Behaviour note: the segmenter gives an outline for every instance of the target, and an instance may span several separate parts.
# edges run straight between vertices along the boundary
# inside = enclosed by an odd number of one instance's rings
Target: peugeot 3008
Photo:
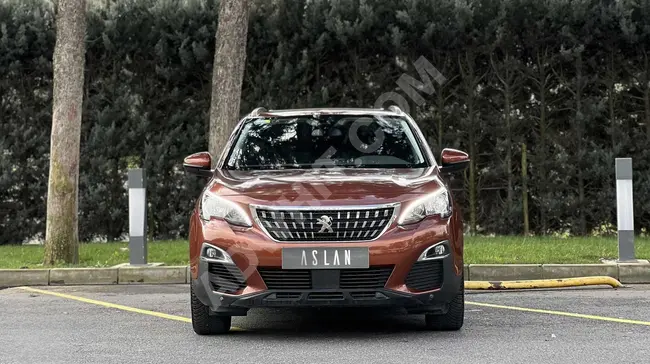
[[[438,165],[418,126],[409,115],[394,106],[387,109],[343,109],[255,110],[239,122],[219,158],[214,162],[209,152],[196,153],[184,159],[184,168],[187,173],[208,177],[209,181],[200,195],[190,218],[191,309],[194,332],[201,335],[226,333],[230,330],[232,316],[246,315],[248,309],[260,307],[399,307],[410,313],[424,315],[427,328],[434,330],[459,330],[463,324],[464,312],[462,216],[445,181],[449,172],[462,170],[470,162],[467,153],[444,148]]]

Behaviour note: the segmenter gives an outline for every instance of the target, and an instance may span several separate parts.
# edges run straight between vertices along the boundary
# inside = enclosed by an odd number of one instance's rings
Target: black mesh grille
[[[362,291],[360,292],[350,292],[350,294],[354,299],[361,300],[366,300],[377,299],[377,293],[374,291]]]
[[[341,270],[340,277],[340,288],[345,289],[359,289],[382,288],[384,287],[393,269],[392,265],[385,267],[371,267],[367,269],[359,269]]]
[[[344,296],[342,292],[314,292],[309,294],[308,299],[311,300],[343,300]]]
[[[393,270],[393,266],[378,266],[365,269],[346,269],[340,270],[339,285],[340,289],[368,289],[383,288]],[[310,270],[286,270],[278,268],[274,268],[258,267],[258,270],[264,281],[268,289],[279,290],[308,290],[312,288],[312,278]]]
[[[394,207],[381,207],[383,208],[361,209],[317,210],[273,210],[261,208],[256,209],[257,218],[272,238],[281,241],[363,241],[372,240],[378,237],[390,222],[394,212]]]
[[[246,280],[238,267],[232,264],[214,263],[209,263],[208,265],[209,279],[212,286],[213,290],[226,293],[234,293],[246,287]]]
[[[296,299],[300,298],[301,293],[287,292],[278,292],[275,297],[280,300],[281,299]]]
[[[264,281],[268,289],[281,290],[288,289],[303,290],[307,290],[311,289],[311,272],[308,270],[286,270],[274,268],[260,268],[258,270]]]
[[[412,267],[406,279],[406,284],[409,289],[417,291],[426,291],[440,288],[443,281],[443,262],[440,260],[430,260],[428,261],[424,261],[416,262]]]

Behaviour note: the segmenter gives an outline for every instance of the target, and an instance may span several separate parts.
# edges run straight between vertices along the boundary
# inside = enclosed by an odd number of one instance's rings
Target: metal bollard
[[[147,265],[147,245],[146,238],[147,228],[146,224],[147,220],[146,189],[146,183],[145,174],[143,169],[129,169],[128,174],[129,200],[129,239],[130,265]]]
[[[618,240],[619,246],[619,262],[635,261],[634,240],[634,225],[633,202],[632,164],[632,158],[616,158],[615,162],[616,176],[617,215]]]

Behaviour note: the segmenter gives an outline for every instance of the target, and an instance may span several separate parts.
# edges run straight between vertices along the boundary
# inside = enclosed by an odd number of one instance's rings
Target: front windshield
[[[332,115],[316,115],[312,116],[259,118],[249,120],[243,126],[238,138],[229,154],[225,165],[225,169],[252,170],[302,169],[328,167],[369,168],[420,168],[428,165],[407,120],[396,116],[372,115],[368,116]]]

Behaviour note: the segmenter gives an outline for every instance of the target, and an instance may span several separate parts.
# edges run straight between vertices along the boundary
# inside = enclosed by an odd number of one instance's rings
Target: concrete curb
[[[543,277],[545,279],[552,279],[571,278],[593,276],[608,276],[617,279],[619,278],[619,272],[617,264],[545,264],[542,265]]]
[[[30,285],[49,285],[49,281],[50,269],[23,269],[13,270],[9,270],[0,270],[0,287],[6,287]]]
[[[56,268],[50,269],[49,278],[49,285],[89,285],[118,284],[118,269],[112,268]]]
[[[124,267],[118,269],[118,284],[177,284],[188,283],[187,276],[187,266],[158,266],[148,267]]]
[[[619,280],[623,283],[650,283],[650,264],[630,264],[622,263],[618,265],[618,270]]]
[[[525,280],[542,279],[543,275],[542,264],[472,264],[469,267],[469,280],[476,281],[497,281],[520,280]]]
[[[189,283],[191,278],[189,266],[166,266],[152,267],[93,268],[63,268],[41,269],[0,269],[0,287],[60,285],[79,285],[128,284],[182,284]],[[465,279],[473,281],[502,281],[569,278],[595,276],[608,276],[616,279],[625,284],[650,284],[650,264],[640,264],[620,263],[618,264],[477,264],[465,265],[464,269]]]

